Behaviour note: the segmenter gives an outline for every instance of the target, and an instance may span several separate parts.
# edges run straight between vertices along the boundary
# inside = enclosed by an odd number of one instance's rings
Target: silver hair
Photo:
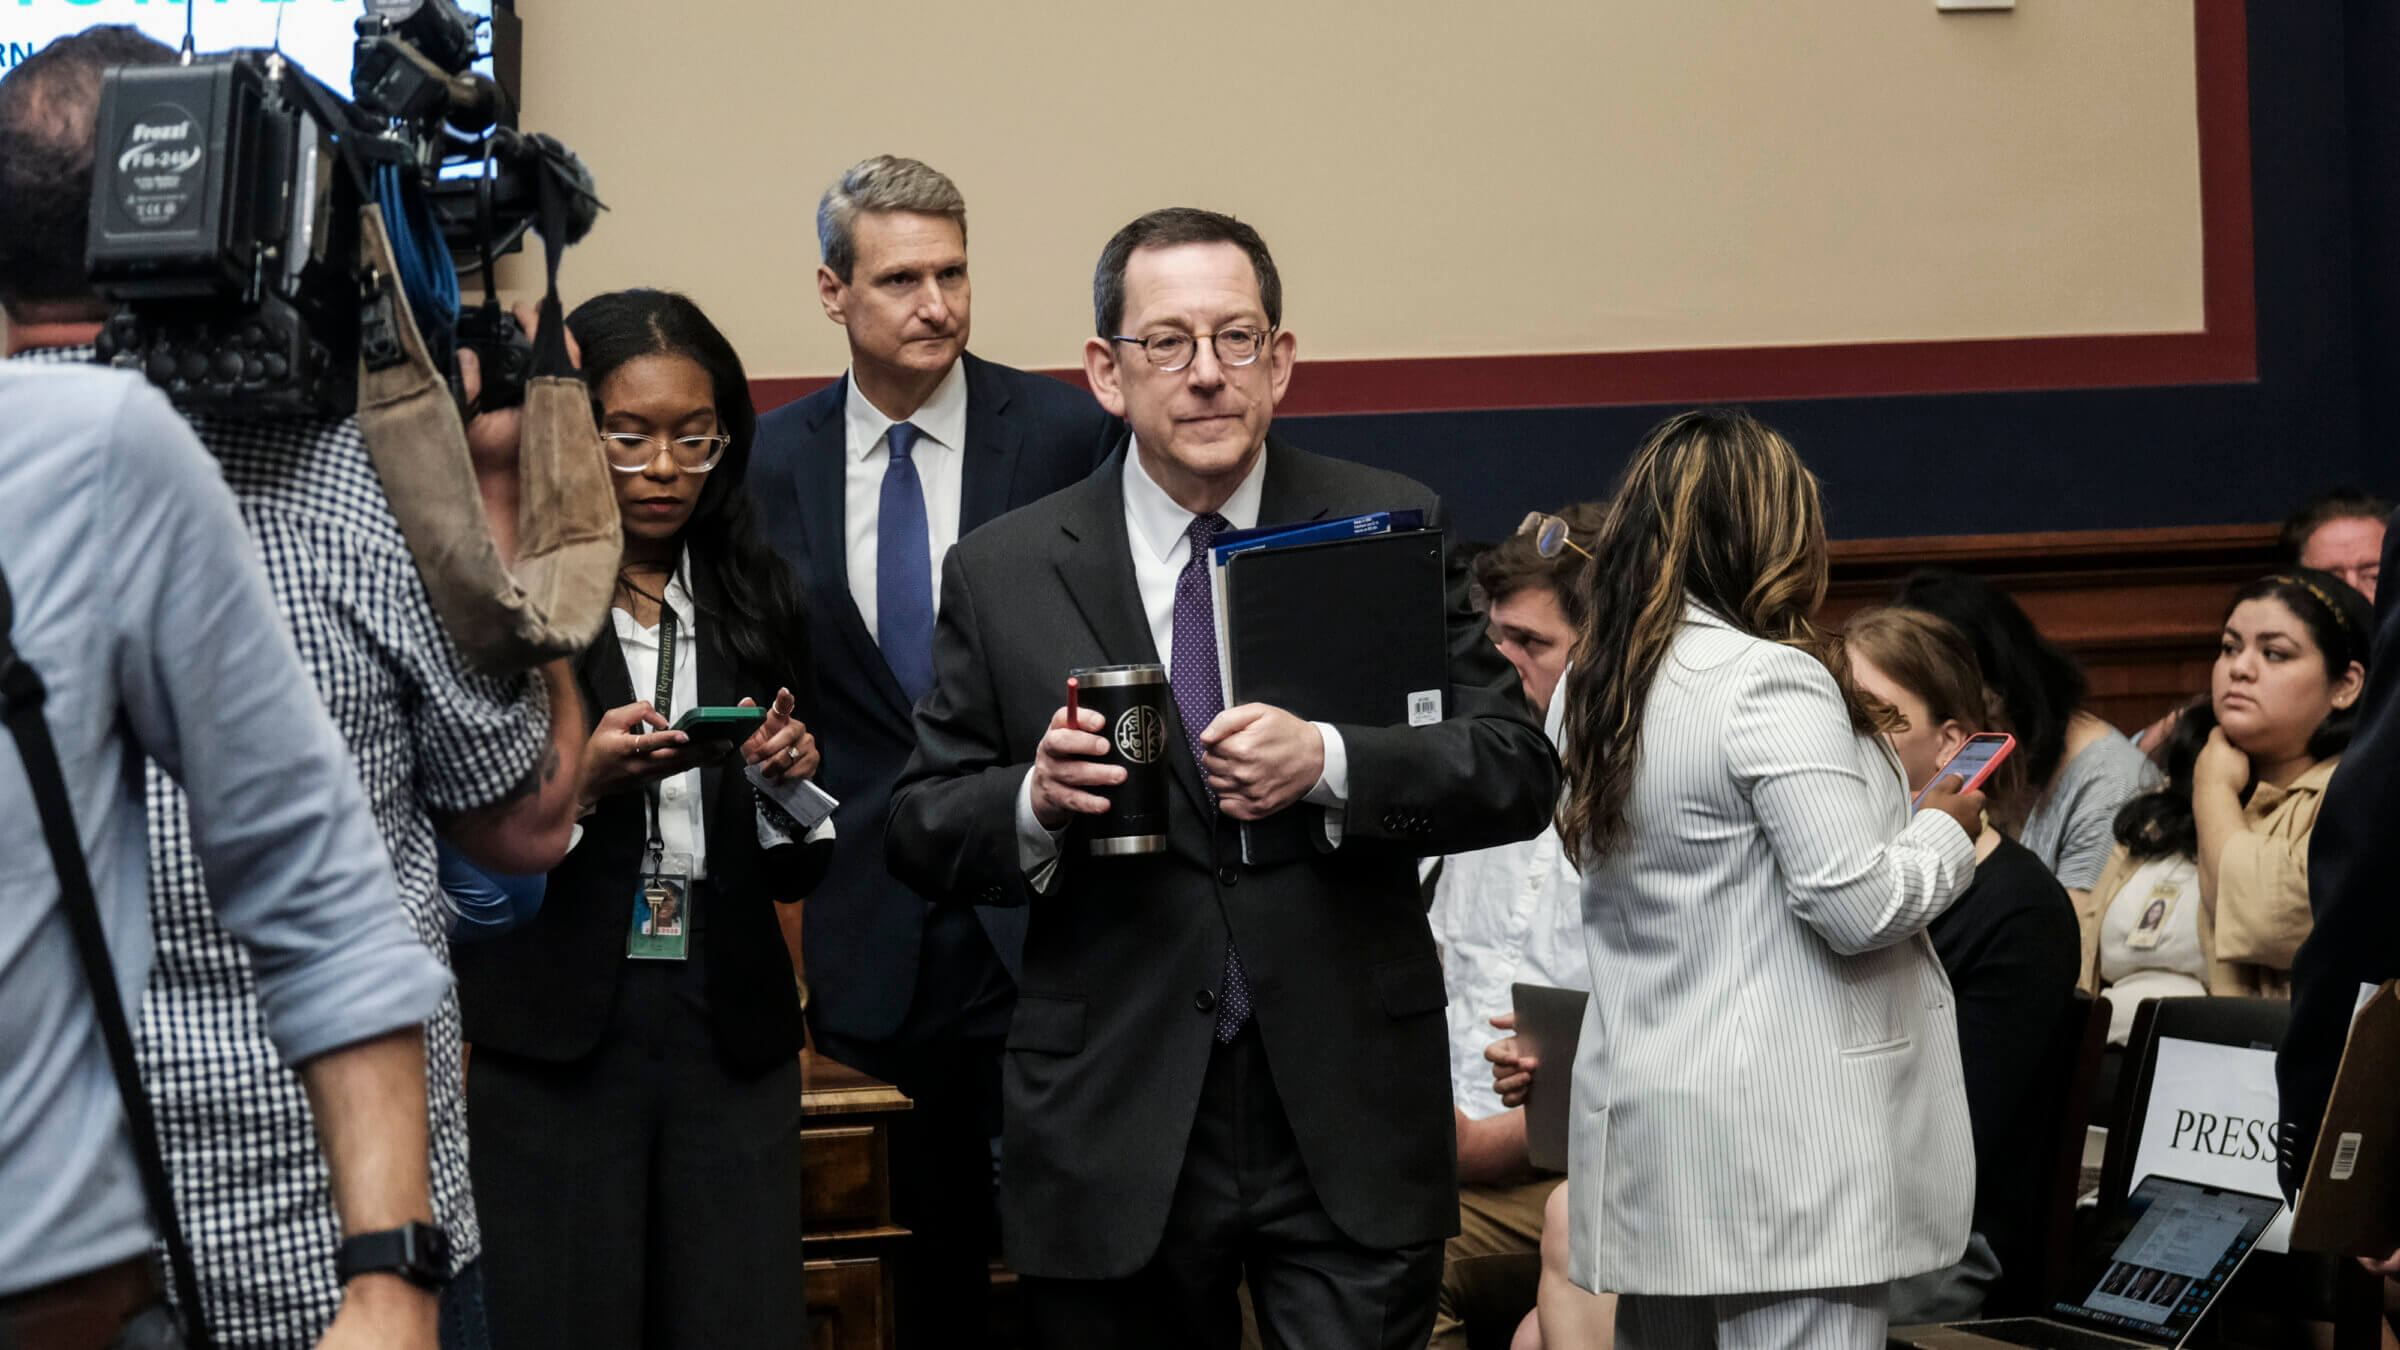
[[[849,167],[825,193],[816,212],[817,231],[824,264],[845,283],[849,283],[856,258],[853,226],[858,213],[896,211],[945,216],[957,222],[963,241],[966,233],[966,207],[963,197],[951,179],[919,160],[890,155],[875,155]]]

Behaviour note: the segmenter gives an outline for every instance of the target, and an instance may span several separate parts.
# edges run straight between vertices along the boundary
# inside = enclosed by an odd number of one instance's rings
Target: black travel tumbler
[[[1111,802],[1110,811],[1084,820],[1091,854],[1101,857],[1155,853],[1165,849],[1167,841],[1167,799],[1170,770],[1165,756],[1172,752],[1168,711],[1169,683],[1164,666],[1153,663],[1081,668],[1068,672],[1076,681],[1080,706],[1100,713],[1106,722],[1099,733],[1111,747],[1101,761],[1125,767],[1128,777],[1120,784],[1090,789]]]

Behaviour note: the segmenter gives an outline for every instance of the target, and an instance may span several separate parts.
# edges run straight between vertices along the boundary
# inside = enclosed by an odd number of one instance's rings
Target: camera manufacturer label
[[[174,104],[161,104],[144,111],[129,124],[117,149],[116,164],[120,188],[119,205],[130,223],[141,228],[164,229],[181,223],[200,196],[206,137],[198,118]]]
[[[1147,764],[1159,759],[1168,736],[1166,722],[1159,712],[1150,706],[1138,704],[1129,708],[1117,718],[1112,736],[1118,750],[1130,763]]]

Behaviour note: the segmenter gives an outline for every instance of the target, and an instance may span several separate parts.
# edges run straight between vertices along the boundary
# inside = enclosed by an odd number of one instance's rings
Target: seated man
[[[1512,985],[1519,982],[1585,989],[1591,987],[1580,920],[1580,881],[1553,828],[1527,841],[1444,858],[1429,917],[1442,950],[1461,1186],[1459,1235],[1448,1240],[1432,1345],[1437,1350],[1503,1344],[1535,1301],[1544,1202],[1565,1178],[1529,1166],[1524,1108],[1505,1108],[1495,1090],[1484,1048],[1512,1024]],[[1602,511],[1596,503],[1566,507],[1564,537],[1530,528],[1478,557],[1472,570],[1494,642],[1517,670],[1528,698],[1557,737],[1553,699],[1585,615],[1577,576],[1589,557],[1580,548],[1595,536]]]
[[[2373,602],[2376,597],[2386,520],[2392,510],[2392,504],[2354,487],[2337,487],[2317,494],[2301,505],[2284,523],[2280,542],[2289,561],[2335,574]]]

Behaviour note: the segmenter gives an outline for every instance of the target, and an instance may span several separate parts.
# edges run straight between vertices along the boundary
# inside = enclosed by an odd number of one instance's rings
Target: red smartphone
[[[1961,792],[1979,790],[2015,747],[2014,737],[2006,733],[1981,733],[1971,737],[1952,758],[1936,771],[1926,790],[1956,774],[1966,779]],[[1922,806],[1924,794],[1919,793],[1914,805]]]

